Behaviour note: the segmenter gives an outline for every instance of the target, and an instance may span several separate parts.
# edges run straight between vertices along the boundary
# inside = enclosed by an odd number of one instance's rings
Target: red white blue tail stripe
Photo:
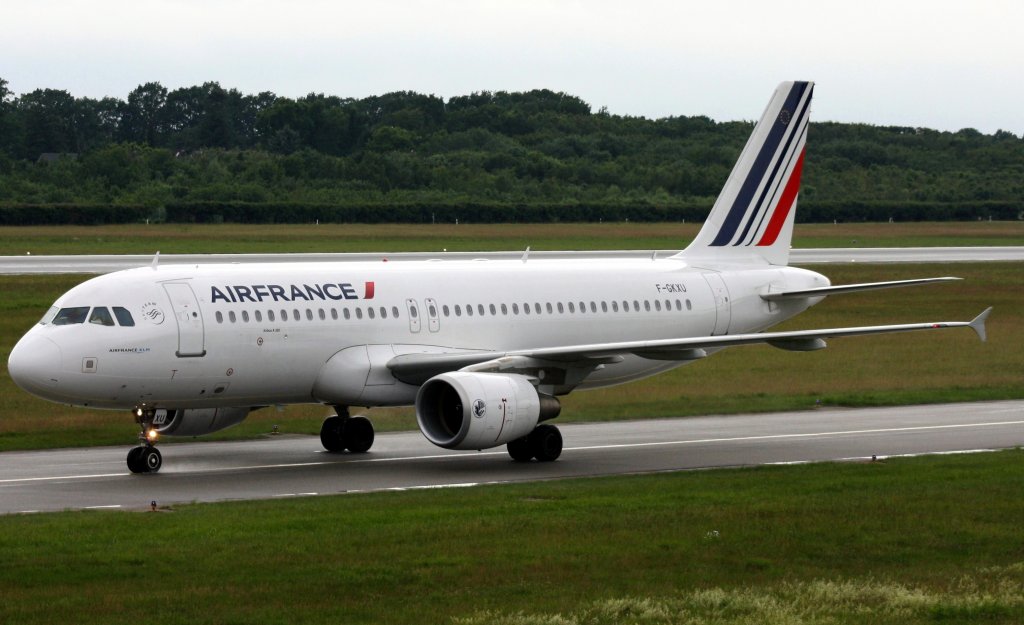
[[[715,246],[773,245],[798,193],[813,86],[807,82],[794,82],[784,100],[745,178],[717,235],[710,245]]]
[[[754,130],[701,231],[683,255],[720,256],[754,252],[774,264],[783,264],[787,262],[796,202],[800,183],[813,88],[813,82],[783,82],[777,89],[762,117]]]

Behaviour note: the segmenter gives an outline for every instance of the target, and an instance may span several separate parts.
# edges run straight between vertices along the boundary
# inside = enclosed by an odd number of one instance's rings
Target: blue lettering
[[[295,285],[291,285],[291,301],[297,301],[298,299],[302,299],[308,301],[310,299],[299,287]]]
[[[310,285],[304,284],[305,290],[309,300],[314,299],[313,295],[316,294],[317,298],[321,300],[325,300],[324,294],[320,286],[321,285]]]
[[[282,300],[286,301],[290,301],[285,292],[283,288],[279,285],[268,285],[269,292],[275,302]]]
[[[323,291],[325,295],[329,298],[333,300],[339,300],[344,299],[344,293],[338,293],[337,295],[333,295],[329,289],[336,289],[341,288],[336,284],[325,284],[323,287]]]
[[[249,301],[255,303],[256,303],[256,299],[252,297],[250,288],[246,286],[239,286],[234,286],[234,290],[237,295],[239,302]]]
[[[253,291],[260,302],[262,302],[264,297],[268,297],[267,287],[264,285],[253,285]]]
[[[222,291],[215,286],[211,286],[211,303],[216,303],[219,299],[227,302],[231,301]]]
[[[351,284],[349,283],[343,283],[339,285],[346,299],[359,299]]]

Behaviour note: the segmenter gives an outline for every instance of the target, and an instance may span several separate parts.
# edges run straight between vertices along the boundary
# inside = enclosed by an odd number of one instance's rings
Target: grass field
[[[780,328],[818,328],[921,321],[969,320],[987,306],[996,307],[989,321],[989,342],[983,344],[968,330],[834,340],[827,350],[809,353],[786,352],[765,346],[735,348],[654,378],[614,388],[572,394],[564,398],[561,422],[803,409],[819,404],[841,406],[886,405],[1024,397],[1024,267],[1017,262],[922,266],[890,265],[831,265],[822,270],[837,284],[954,274],[966,279],[962,282],[871,293],[834,296]],[[17,339],[37,320],[58,295],[85,278],[78,276],[0,276],[0,312],[0,450],[108,444],[132,444],[136,432],[128,413],[70,408],[36,399],[15,387],[6,372],[6,358]],[[210,438],[259,437],[277,424],[283,432],[316,433],[329,409],[316,405],[287,407],[280,412],[272,408],[255,412],[245,423]],[[415,429],[415,419],[410,409],[369,410],[378,430]]]
[[[373,225],[357,224],[189,225],[185,224],[81,226],[0,227],[0,255],[79,254],[224,253],[349,252],[464,251],[520,250],[529,246],[534,250],[666,249],[680,249],[696,234],[699,224],[669,223],[609,223],[605,224],[501,224]],[[883,247],[989,245],[1024,245],[1024,222],[939,222],[931,223],[859,224],[797,224],[793,247]]]
[[[1024,623],[1024,450],[854,463],[738,469],[443,490],[183,506],[157,513],[83,512],[0,517],[0,623],[96,623],[506,623],[543,624],[760,623],[907,623]]]

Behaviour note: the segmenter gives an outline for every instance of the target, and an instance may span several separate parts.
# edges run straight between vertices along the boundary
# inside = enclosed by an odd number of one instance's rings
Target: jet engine
[[[431,442],[443,448],[465,450],[490,448],[524,437],[534,429],[538,422],[554,418],[560,413],[560,404],[556,398],[538,393],[527,377],[521,375],[461,372],[449,372],[430,378],[418,391],[415,404],[418,424],[425,437]]]
[[[222,408],[163,410],[157,410],[153,425],[161,435],[174,436],[197,436],[212,433],[236,425],[244,420],[252,409],[248,407],[230,407]]]

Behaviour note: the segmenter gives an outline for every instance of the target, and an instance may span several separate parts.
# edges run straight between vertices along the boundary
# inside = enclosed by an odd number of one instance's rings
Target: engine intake
[[[248,407],[229,407],[223,408],[157,410],[154,426],[160,434],[170,436],[197,436],[207,434],[228,428],[243,421],[252,409]]]
[[[556,398],[538,393],[527,377],[521,375],[461,372],[450,372],[433,377],[421,386],[417,394],[415,406],[418,424],[425,437],[434,444],[444,448],[464,450],[491,448],[528,435],[539,422],[556,417],[560,411],[560,404]]]

